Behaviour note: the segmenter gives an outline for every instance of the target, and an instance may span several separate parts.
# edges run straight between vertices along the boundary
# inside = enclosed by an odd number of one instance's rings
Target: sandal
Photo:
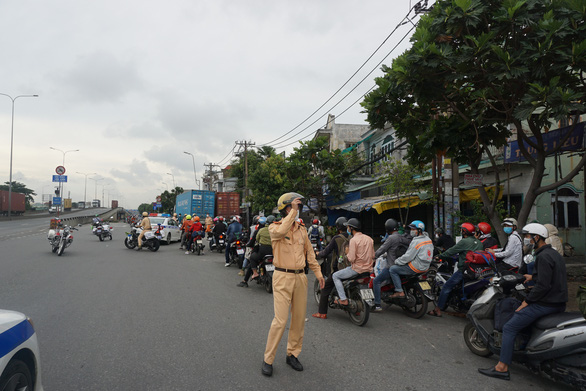
[[[319,313],[312,314],[312,318],[313,317],[321,319],[325,319],[327,318],[327,314],[322,314],[318,312]]]
[[[396,298],[400,299],[404,299],[406,297],[404,293],[402,295],[401,292],[395,292],[394,294],[389,297],[392,299],[396,299]]]
[[[430,310],[432,311],[428,311],[427,314],[428,315],[436,317],[442,317],[442,315],[437,313],[437,312],[434,311],[436,310]]]
[[[342,306],[348,306],[349,304],[349,302],[346,304],[341,303],[340,299],[336,299],[334,302],[334,303],[339,305]]]

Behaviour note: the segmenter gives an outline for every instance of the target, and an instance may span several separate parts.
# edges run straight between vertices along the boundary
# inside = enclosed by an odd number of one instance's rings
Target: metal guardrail
[[[81,225],[91,223],[96,214],[86,216],[64,217],[60,217],[59,220],[60,220],[68,225],[72,226],[80,224]],[[120,210],[124,209],[120,207],[118,208],[112,209],[99,214],[97,215],[105,221],[110,219],[110,216],[116,216]],[[117,221],[119,220],[114,220]]]

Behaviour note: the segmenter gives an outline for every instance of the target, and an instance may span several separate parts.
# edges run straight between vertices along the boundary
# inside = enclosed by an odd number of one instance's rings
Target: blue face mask
[[[351,230],[349,229],[347,229],[347,233],[348,235],[352,235]]]
[[[513,228],[508,226],[505,226],[507,227],[503,227],[505,228],[503,229],[505,233],[509,235],[510,234],[513,232]]]

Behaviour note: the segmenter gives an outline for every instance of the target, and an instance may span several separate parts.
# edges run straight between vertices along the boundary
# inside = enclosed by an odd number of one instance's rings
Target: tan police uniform
[[[301,351],[304,333],[307,299],[307,277],[304,272],[306,257],[310,268],[318,279],[322,277],[320,267],[315,258],[315,254],[305,228],[296,222],[296,210],[292,209],[288,215],[283,219],[270,225],[269,230],[273,250],[275,270],[273,277],[274,316],[268,336],[264,359],[267,364],[273,364],[277,348],[284,332],[289,315],[289,308],[291,308],[291,319],[288,337],[287,354],[297,357]]]
[[[138,240],[138,246],[142,248],[142,240],[146,232],[147,231],[151,231],[152,229],[149,217],[147,216],[142,219],[140,226],[141,229],[142,227],[142,231],[139,235]]]

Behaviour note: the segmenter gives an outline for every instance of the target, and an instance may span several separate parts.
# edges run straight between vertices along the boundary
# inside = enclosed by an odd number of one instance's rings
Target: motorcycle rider
[[[448,297],[453,288],[462,282],[464,277],[463,271],[465,267],[466,255],[468,251],[478,251],[483,250],[483,245],[481,241],[475,237],[475,227],[471,224],[466,222],[461,225],[461,234],[463,238],[453,247],[438,255],[438,259],[447,259],[456,254],[459,255],[457,267],[458,268],[446,282],[441,289],[439,297],[437,301],[437,305],[433,310],[428,312],[428,315],[439,317],[443,316],[441,311],[445,310]]]
[[[494,249],[498,248],[499,244],[497,239],[491,236],[491,226],[485,222],[481,222],[477,225],[476,236],[483,244],[483,250],[490,249]]]
[[[187,242],[187,250],[185,253],[186,255],[189,254],[195,238],[199,236],[203,237],[204,233],[204,229],[202,224],[201,224],[199,216],[195,216],[193,219],[193,222],[191,226],[189,231],[186,236],[188,237]],[[202,249],[202,253],[203,255],[203,251]]]
[[[142,214],[143,218],[139,226],[142,230],[138,237],[138,244],[137,251],[142,249],[142,240],[146,232],[152,230],[151,224],[147,212],[143,212]]]
[[[325,234],[323,226],[321,226],[319,219],[315,218],[314,218],[311,226],[308,230],[308,235],[310,239],[315,239],[316,241],[318,250],[321,251],[322,249],[322,244],[325,237]]]
[[[238,217],[234,216],[231,223],[228,227],[226,233],[227,238],[226,245],[225,258],[226,264],[225,262],[225,267],[230,267],[230,255],[231,243],[236,240],[236,235],[242,233],[242,226],[239,221]]]
[[[404,298],[405,294],[403,291],[401,283],[401,275],[409,276],[425,272],[429,269],[433,255],[433,243],[425,231],[425,225],[422,221],[416,220],[407,226],[410,228],[410,236],[413,238],[406,252],[401,256],[395,260],[395,265],[391,266],[389,270],[389,274],[394,286],[395,292],[390,298]]]
[[[338,230],[338,234],[334,236],[326,248],[317,254],[315,258],[324,258],[331,254],[331,272],[326,270],[327,279],[320,293],[320,299],[317,313],[312,314],[313,317],[323,319],[327,319],[328,302],[328,298],[332,290],[335,286],[334,281],[331,275],[339,270],[339,268],[343,269],[351,265],[347,261],[345,250],[349,244],[347,229],[345,225],[348,220],[344,217],[339,217],[335,223]],[[324,269],[327,269],[327,265],[325,261],[322,264],[322,274],[324,274]]]
[[[188,243],[190,237],[191,227],[193,223],[191,215],[187,214],[180,227],[181,233],[181,244],[180,249],[183,249],[187,247],[187,241]]]
[[[267,217],[259,217],[258,222],[258,229],[255,233],[254,240],[255,243],[250,258],[250,262],[243,281],[236,286],[242,287],[248,287],[248,283],[247,283],[251,276],[253,280],[259,277],[257,269],[260,261],[267,255],[272,255],[272,248],[269,230],[269,225],[274,222],[274,216],[271,215]]]
[[[365,272],[372,272],[374,257],[374,247],[373,239],[361,232],[361,224],[359,220],[355,218],[351,218],[344,224],[347,228],[347,233],[353,237],[350,240],[346,256],[351,265],[334,273],[332,277],[335,286],[339,297],[336,301],[337,304],[346,306],[349,303],[344,290],[342,280],[349,279]]]
[[[501,261],[497,266],[500,270],[511,268],[518,268],[522,265],[523,251],[523,241],[517,230],[517,221],[513,218],[507,218],[502,222],[504,233],[510,236],[504,248],[493,249],[486,250],[494,254],[497,260]]]
[[[399,234],[398,229],[399,225],[397,221],[391,218],[385,222],[385,230],[388,235],[388,237],[375,253],[374,257],[376,259],[386,252],[386,265],[384,265],[381,271],[375,278],[373,282],[374,301],[375,305],[373,312],[382,312],[381,301],[381,285],[386,281],[390,280],[389,268],[394,265],[397,258],[397,250],[401,245],[408,246],[410,242],[405,236]]]
[[[302,208],[302,196],[296,193],[284,193],[277,202],[277,208],[284,217],[280,222],[275,222],[269,226],[269,231],[274,254],[273,295],[275,315],[268,334],[262,369],[262,374],[266,376],[272,376],[273,370],[272,366],[279,343],[286,327],[290,310],[291,314],[288,339],[286,363],[297,371],[302,371],[303,367],[297,358],[302,349],[305,322],[307,299],[307,277],[305,273],[306,263],[313,272],[323,290],[324,281],[306,230],[296,222],[299,213]]]
[[[219,237],[220,235],[225,233],[226,231],[226,225],[219,219],[221,218],[216,218],[214,222],[215,223],[213,228],[212,231],[214,238],[214,242],[217,247],[219,244]]]
[[[509,367],[512,360],[516,335],[522,330],[528,327],[538,319],[549,314],[564,312],[568,300],[567,277],[565,263],[562,257],[550,244],[545,244],[548,236],[548,230],[542,224],[532,223],[523,227],[524,245],[535,247],[535,267],[532,275],[525,274],[526,281],[534,281],[535,285],[531,290],[527,297],[516,310],[513,316],[503,327],[502,344],[499,361],[495,367],[477,370],[482,374],[488,376],[506,380],[510,380]]]
[[[446,235],[444,230],[443,229],[439,227],[435,229],[435,240],[436,238],[435,246],[442,252],[444,252],[455,245],[455,241],[454,240],[450,235]]]

